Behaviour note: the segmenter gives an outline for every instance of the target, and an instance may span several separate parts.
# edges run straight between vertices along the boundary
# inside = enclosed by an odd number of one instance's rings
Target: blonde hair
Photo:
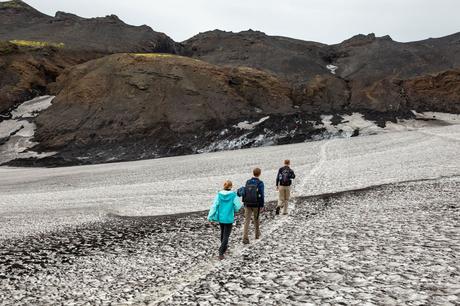
[[[225,181],[223,186],[224,190],[231,190],[233,185],[231,181],[229,180],[227,180]]]

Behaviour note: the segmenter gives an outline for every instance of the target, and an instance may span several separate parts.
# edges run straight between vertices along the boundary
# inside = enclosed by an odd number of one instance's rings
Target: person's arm
[[[235,212],[237,212],[241,209],[242,205],[242,204],[239,198],[237,197],[235,197],[234,200],[233,205],[234,203],[234,208]]]
[[[239,188],[238,188],[237,192],[237,196],[240,197],[244,197],[244,195],[245,187],[243,186]]]
[[[296,176],[295,175],[294,171],[291,169],[291,179],[295,179]]]
[[[278,190],[280,180],[280,176],[281,170],[280,168],[276,177],[276,187]]]
[[[218,221],[214,219],[217,212],[218,199],[218,195],[217,194],[214,200],[210,210],[208,214],[208,221],[213,222]]]
[[[260,200],[260,207],[263,208],[264,206],[264,184],[261,180],[259,187],[260,195],[261,195]]]

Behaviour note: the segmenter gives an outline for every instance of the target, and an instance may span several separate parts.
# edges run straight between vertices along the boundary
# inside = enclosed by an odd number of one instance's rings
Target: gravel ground
[[[205,221],[206,212],[169,216],[147,217],[111,217],[109,221],[25,238],[0,241],[0,305],[40,305],[63,304],[69,305],[132,304],[154,305],[201,304],[297,304],[390,305],[454,305],[459,303],[460,281],[459,253],[460,249],[460,177],[384,186],[364,190],[297,199],[290,216],[274,216],[273,203],[269,204],[262,220],[262,240],[252,240],[248,247],[241,244],[241,215],[231,238],[230,254],[222,263],[216,259],[218,243],[218,229]]]
[[[137,302],[160,297],[171,291],[183,281],[184,276],[190,277],[196,271],[200,273],[213,266],[217,260],[218,228],[206,221],[207,212],[198,212],[179,215],[150,217],[124,217],[112,216],[107,222],[90,224],[62,231],[58,231],[20,239],[0,240],[0,305],[33,305],[72,304],[85,305]],[[274,217],[273,210],[274,206],[271,202],[261,220],[266,224],[271,224]],[[233,239],[238,232],[241,236],[241,215],[239,215]]]
[[[196,280],[182,286],[168,298],[158,304],[165,305],[176,304],[223,305],[227,304],[284,305],[460,305],[460,178],[456,178],[380,187],[366,191],[346,193],[332,196],[299,199],[295,209],[281,224],[260,242],[246,248],[210,269]]]

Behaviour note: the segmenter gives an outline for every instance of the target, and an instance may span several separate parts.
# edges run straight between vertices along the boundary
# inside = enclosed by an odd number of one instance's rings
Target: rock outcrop
[[[409,108],[422,112],[428,111],[445,112],[460,114],[460,69],[455,70],[449,70],[438,74],[418,77],[405,81],[402,86],[407,99]]]
[[[0,121],[10,115],[9,110],[18,104],[39,95],[48,93],[47,87],[50,82],[54,82],[56,78],[64,69],[83,62],[100,55],[96,53],[88,52],[79,52],[68,50],[63,50],[51,46],[36,48],[18,46],[12,43],[0,41]]]
[[[52,89],[57,96],[50,108],[39,116],[36,123],[38,127],[35,139],[40,142],[38,150],[56,150],[73,151],[78,153],[92,151],[108,155],[116,151],[111,157],[133,159],[143,156],[150,157],[196,152],[210,144],[215,139],[231,131],[245,131],[244,127],[240,128],[236,127],[242,121],[256,121],[265,116],[290,116],[296,113],[289,86],[270,74],[250,68],[235,68],[218,66],[190,58],[165,54],[117,54],[87,62],[77,66],[59,76],[58,81]]]

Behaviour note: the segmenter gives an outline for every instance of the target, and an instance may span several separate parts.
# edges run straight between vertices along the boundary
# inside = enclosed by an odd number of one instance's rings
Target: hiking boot
[[[280,207],[276,207],[276,209],[275,214],[278,215],[279,215],[280,211]]]
[[[249,244],[249,239],[243,239],[243,244]]]
[[[225,258],[224,255],[219,255],[218,258],[219,260],[223,260]]]

